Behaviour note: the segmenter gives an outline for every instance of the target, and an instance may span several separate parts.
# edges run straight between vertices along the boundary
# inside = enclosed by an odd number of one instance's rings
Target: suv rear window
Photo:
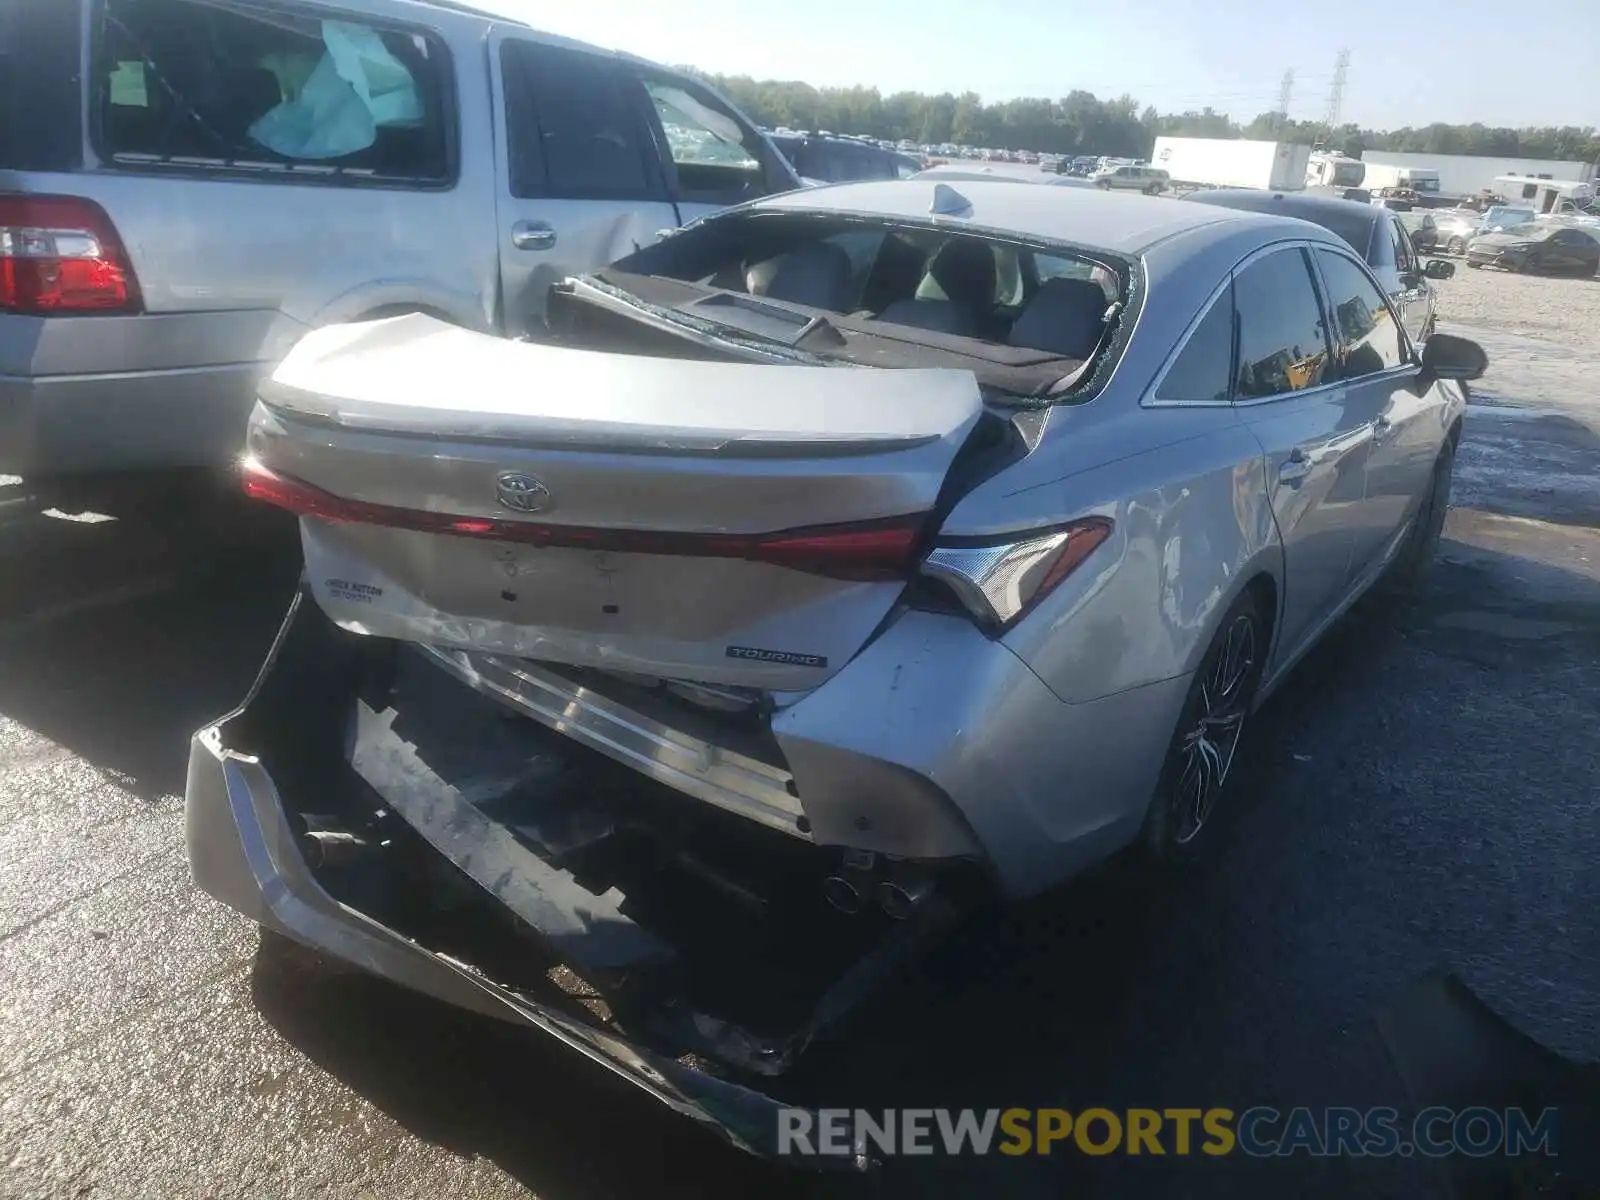
[[[429,35],[244,2],[226,5],[192,0],[103,0],[96,11],[92,97],[97,145],[102,155],[123,166],[229,167],[334,177],[341,181],[444,183],[451,175],[445,99],[448,72],[445,47]]]
[[[69,171],[81,168],[82,110],[77,77],[80,57],[79,15],[75,6],[65,3],[36,3],[32,0],[0,0],[0,169],[32,171]]]

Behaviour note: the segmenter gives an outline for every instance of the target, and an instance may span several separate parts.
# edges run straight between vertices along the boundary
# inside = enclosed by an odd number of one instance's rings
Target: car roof
[[[1193,193],[1186,197],[1189,202],[1217,205],[1263,213],[1279,213],[1319,223],[1318,219],[1349,219],[1359,211],[1374,223],[1380,220],[1381,209],[1376,206],[1336,197],[1237,188],[1219,189]]]
[[[1096,248],[1132,257],[1169,238],[1201,228],[1226,226],[1231,232],[1250,225],[1304,234],[1304,226],[1282,220],[1271,213],[1251,213],[1218,206],[1201,206],[1168,199],[1121,194],[1092,188],[1020,186],[1000,179],[942,181],[933,178],[836,184],[781,194],[753,202],[742,211],[803,213],[834,212],[924,223],[932,219],[936,189],[944,188],[965,199],[970,207],[939,220],[953,227],[965,225],[1018,236]],[[947,214],[951,207],[948,202],[939,206]]]
[[[1189,194],[1185,199],[1187,203],[1295,218],[1313,223],[1338,234],[1343,241],[1346,229],[1364,230],[1366,245],[1354,247],[1365,257],[1372,244],[1374,234],[1384,221],[1399,215],[1386,208],[1340,198],[1248,189],[1217,189]]]
[[[508,25],[515,25],[525,29],[534,41],[649,67],[657,71],[682,78],[687,78],[684,71],[632,53],[602,46],[546,31],[518,0],[317,0],[317,4],[342,5],[376,16],[403,17],[405,9],[439,10]]]

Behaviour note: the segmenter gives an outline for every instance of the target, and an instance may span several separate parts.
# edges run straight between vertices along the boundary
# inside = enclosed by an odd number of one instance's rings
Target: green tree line
[[[1266,112],[1243,124],[1212,108],[1165,115],[1127,95],[1102,100],[1086,90],[1072,90],[1060,99],[1022,98],[986,105],[976,92],[929,94],[904,91],[885,95],[870,87],[817,88],[801,82],[712,75],[707,77],[758,123],[768,126],[868,135],[874,138],[1052,153],[1149,157],[1156,136],[1248,137],[1312,143],[1324,132],[1318,123],[1288,119]],[[1356,156],[1366,149],[1441,154],[1465,154],[1586,161],[1600,157],[1595,127],[1514,128],[1436,123],[1387,131],[1363,130],[1350,123],[1337,127],[1328,138],[1329,145]]]

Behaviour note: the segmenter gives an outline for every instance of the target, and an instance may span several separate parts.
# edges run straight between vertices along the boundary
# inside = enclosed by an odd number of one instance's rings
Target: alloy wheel
[[[1181,846],[1193,840],[1205,825],[1232,766],[1250,704],[1258,653],[1257,622],[1249,612],[1237,614],[1225,632],[1219,649],[1202,679],[1197,704],[1191,712],[1190,723],[1182,735],[1180,770],[1171,800],[1173,840]]]

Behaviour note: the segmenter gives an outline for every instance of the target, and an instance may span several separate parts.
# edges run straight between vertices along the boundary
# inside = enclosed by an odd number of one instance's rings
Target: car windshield
[[[996,388],[1027,394],[1042,392],[1096,356],[1120,307],[1129,267],[1115,256],[968,233],[908,222],[755,211],[713,218],[623,258],[595,278],[670,317],[731,340],[775,343],[782,352],[891,366],[963,365]]]

